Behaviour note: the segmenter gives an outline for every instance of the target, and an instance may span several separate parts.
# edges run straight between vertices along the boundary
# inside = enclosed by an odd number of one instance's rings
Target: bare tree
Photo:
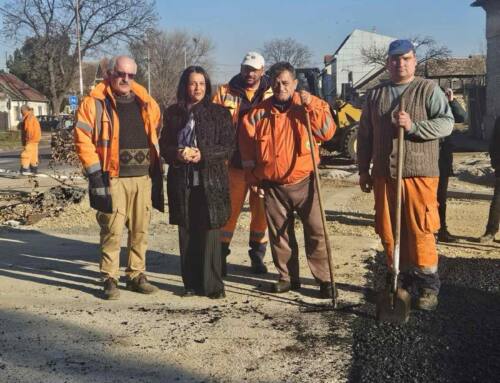
[[[142,40],[130,43],[129,49],[138,64],[138,81],[147,84],[148,52],[149,50],[149,63],[151,83],[151,92],[153,96],[161,105],[165,107],[175,101],[177,87],[180,76],[185,66],[196,65],[203,66],[208,72],[211,66],[210,54],[214,47],[213,43],[207,38],[197,34],[192,34],[186,31],[175,31],[169,32],[150,29],[146,34]]]
[[[414,45],[418,59],[418,64],[422,64],[429,60],[437,60],[446,58],[450,56],[451,52],[446,46],[440,45],[431,37],[414,36],[410,39]],[[384,66],[386,64],[387,54],[387,47],[383,47],[375,45],[369,46],[371,47],[361,49],[361,54],[365,64],[376,64]]]
[[[302,44],[291,38],[287,38],[285,39],[274,39],[264,43],[262,53],[268,65],[271,65],[277,62],[284,61],[291,63],[294,67],[302,67],[308,65],[313,54],[307,46]]]
[[[62,100],[69,89],[77,69],[78,55],[76,41],[76,18],[77,12],[74,0],[9,0],[0,7],[0,14],[3,19],[3,32],[9,37],[16,38],[21,41],[33,38],[37,44],[37,54],[40,61],[36,69],[46,77],[47,89],[41,89],[50,99],[53,112],[57,114],[60,110]],[[143,35],[145,30],[153,24],[156,19],[154,0],[79,0],[81,54],[83,58],[87,54],[94,53],[103,46],[139,38]],[[67,49],[61,49],[61,41],[67,41]]]

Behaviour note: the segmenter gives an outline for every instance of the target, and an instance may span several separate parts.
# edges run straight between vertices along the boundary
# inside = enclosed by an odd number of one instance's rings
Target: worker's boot
[[[437,236],[437,240],[440,242],[447,243],[452,243],[456,242],[456,238],[452,235],[449,232],[446,227],[442,227],[438,232]]]
[[[287,292],[291,290],[299,290],[301,287],[300,279],[299,281],[294,281],[280,280],[277,282],[272,284],[271,287],[271,292],[276,293],[283,293]]]
[[[126,283],[126,286],[129,290],[145,294],[152,294],[158,291],[158,288],[150,283],[148,281],[145,275],[141,273],[136,277],[132,279],[128,279]]]
[[[226,277],[227,275],[227,258],[231,252],[229,248],[230,244],[225,242],[221,242],[221,273],[222,277]]]
[[[262,243],[251,241],[249,243],[250,248],[249,252],[249,256],[251,260],[251,269],[252,273],[257,274],[264,274],[268,271],[266,266],[263,261],[264,256],[266,251],[267,243]]]
[[[24,176],[25,175],[31,175],[30,169],[28,168],[21,167],[19,173]]]
[[[35,175],[38,174],[38,166],[36,165],[34,166],[30,165],[30,169],[31,173]]]
[[[495,238],[496,233],[487,231],[484,235],[479,238],[479,242],[483,244],[487,244],[493,242],[493,241]]]
[[[416,301],[415,305],[416,309],[426,311],[433,311],[437,308],[438,302],[438,292],[432,289],[423,288],[419,290],[419,295]]]
[[[118,281],[112,278],[107,278],[104,282],[104,289],[103,291],[104,299],[109,300],[116,300],[120,297],[120,292],[118,288]]]
[[[333,297],[332,286],[331,282],[321,282],[319,286],[320,287],[319,292],[320,298],[323,299],[332,299]],[[338,296],[338,292],[335,285],[334,284],[334,288],[335,298],[339,297]]]

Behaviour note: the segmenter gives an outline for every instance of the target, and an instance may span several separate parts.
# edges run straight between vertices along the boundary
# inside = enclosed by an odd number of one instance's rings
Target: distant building
[[[20,109],[22,105],[27,105],[31,107],[36,116],[49,114],[49,101],[46,96],[31,87],[12,74],[0,72],[0,131],[12,130],[16,130],[21,118]]]
[[[500,90],[500,1],[496,0],[476,0],[471,5],[475,7],[482,7],[486,12],[486,28],[487,50],[487,61],[486,65],[487,69],[486,82],[486,115],[483,120],[483,130],[485,138],[490,138],[493,131],[493,125],[496,117],[500,115],[500,104],[499,100]]]
[[[323,93],[331,97],[340,96],[344,96],[345,90],[365,78],[380,70],[383,65],[377,64],[366,64],[362,52],[364,48],[366,50],[374,48],[386,50],[391,41],[396,38],[371,32],[355,29],[350,35],[349,34],[337,49],[334,54],[325,57],[325,64],[323,86]]]

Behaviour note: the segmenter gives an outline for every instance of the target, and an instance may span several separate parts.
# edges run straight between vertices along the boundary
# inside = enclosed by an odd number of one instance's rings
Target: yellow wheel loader
[[[337,98],[334,102],[329,102],[330,108],[336,124],[337,128],[335,135],[331,140],[323,143],[322,148],[331,152],[336,151],[354,161],[357,161],[357,137],[358,127],[361,115],[361,109],[350,103]],[[296,73],[302,88],[307,90],[317,97],[324,98],[321,92],[319,84],[321,75],[318,68],[298,68]]]

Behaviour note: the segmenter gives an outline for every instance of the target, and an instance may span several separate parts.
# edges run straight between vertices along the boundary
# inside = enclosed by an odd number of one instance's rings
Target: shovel
[[[311,126],[309,115],[304,108],[306,118],[308,138],[310,149],[311,156],[313,164],[314,180],[316,189],[318,194],[318,199],[321,213],[322,225],[325,239],[328,258],[329,271],[330,275],[332,296],[332,300],[333,308],[337,308],[337,291],[336,286],[334,280],[334,267],[329,237],[327,229],[325,213],[323,207],[322,195],[320,186],[319,175],[314,153],[314,144]]]
[[[395,216],[394,243],[393,263],[392,272],[392,282],[389,290],[386,289],[379,294],[377,298],[376,311],[376,316],[378,321],[399,324],[406,323],[409,317],[411,298],[408,292],[402,288],[398,288],[399,265],[400,257],[401,212],[402,198],[402,178],[403,162],[404,140],[404,128],[400,126],[398,134],[397,169],[396,194],[396,212]],[[404,110],[402,103],[399,110]]]

